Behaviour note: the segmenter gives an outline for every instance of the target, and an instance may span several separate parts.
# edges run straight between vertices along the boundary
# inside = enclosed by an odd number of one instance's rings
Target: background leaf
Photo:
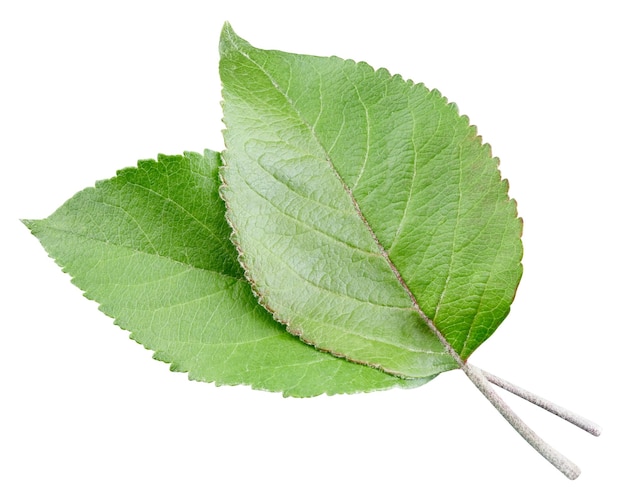
[[[73,282],[84,291],[86,296],[99,302],[103,312],[115,318],[116,324],[132,332],[131,337],[155,352],[155,358],[171,363],[172,370],[188,372],[191,379],[224,384],[249,384],[256,388],[282,392],[286,395],[305,396],[386,389],[393,386],[416,387],[428,380],[409,381],[317,351],[286,332],[255,300],[237,262],[235,249],[228,239],[230,231],[224,219],[224,206],[218,195],[218,176],[219,154],[208,151],[203,155],[188,153],[183,156],[159,156],[158,161],[147,160],[139,162],[139,167],[120,170],[115,178],[97,183],[96,187],[81,191],[45,220],[25,222],[60,266],[73,276]]]
[[[509,311],[521,274],[521,223],[488,146],[483,145],[474,128],[439,93],[363,63],[256,49],[237,36],[227,24],[222,33],[220,70],[223,84],[225,135],[224,199],[248,275],[262,302],[294,333],[320,347],[410,378],[425,376],[458,366],[429,328],[430,319],[463,360],[493,333]]]

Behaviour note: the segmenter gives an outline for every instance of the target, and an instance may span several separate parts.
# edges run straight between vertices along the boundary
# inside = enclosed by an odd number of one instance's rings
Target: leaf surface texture
[[[325,58],[256,49],[225,26],[220,44],[226,150],[222,189],[241,262],[258,298],[293,333],[317,347],[404,377],[427,377],[459,366],[444,345],[448,344],[463,361],[492,334],[508,313],[521,275],[521,222],[490,150],[464,116],[438,92],[361,63],[335,57]]]
[[[237,261],[237,253],[229,239],[230,229],[225,220],[225,207],[218,194],[219,153],[207,151],[204,155],[188,153],[183,156],[159,156],[158,161],[140,161],[138,167],[121,170],[117,176],[78,193],[47,219],[24,221],[49,253],[89,298],[99,302],[104,313],[113,317],[119,326],[130,331],[132,338],[155,352],[155,358],[170,363],[172,370],[188,372],[191,379],[222,384],[248,384],[259,389],[282,392],[286,395],[303,396],[368,391],[393,387],[417,387],[428,380],[407,380],[315,350],[290,334],[257,303]]]

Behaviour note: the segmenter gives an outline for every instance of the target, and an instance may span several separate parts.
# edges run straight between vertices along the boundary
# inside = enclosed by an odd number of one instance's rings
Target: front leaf
[[[46,220],[24,221],[60,266],[72,275],[74,283],[85,291],[85,296],[100,303],[103,312],[113,317],[119,326],[132,332],[131,337],[156,353],[154,358],[171,363],[172,370],[188,372],[191,379],[222,384],[249,384],[256,388],[282,392],[286,395],[303,396],[378,390],[395,386],[416,387],[428,380],[406,380],[317,351],[286,332],[255,300],[239,266],[235,249],[229,240],[230,230],[224,218],[225,208],[218,194],[219,154],[207,151],[204,155],[160,156],[158,161],[140,161],[139,167],[120,170],[116,177],[79,192]]]
[[[455,368],[495,331],[508,312],[521,276],[521,223],[489,147],[483,144],[472,126],[440,94],[363,63],[256,49],[237,36],[227,24],[220,43],[226,149],[222,174],[229,219],[246,273],[261,302],[294,334],[320,348],[404,377],[425,377]]]

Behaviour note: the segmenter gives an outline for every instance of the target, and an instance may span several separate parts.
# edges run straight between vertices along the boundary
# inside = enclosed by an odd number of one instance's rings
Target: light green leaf
[[[395,386],[416,387],[428,380],[406,380],[317,351],[286,332],[256,301],[238,263],[235,248],[229,240],[230,230],[224,218],[224,205],[218,194],[219,154],[207,151],[204,155],[187,153],[183,156],[160,156],[158,161],[140,161],[138,168],[121,169],[116,177],[79,192],[47,219],[24,221],[49,253],[85,292],[85,296],[100,303],[102,312],[115,318],[116,324],[130,331],[132,338],[155,352],[155,358],[170,363],[172,370],[188,372],[191,379],[222,384],[248,384],[260,389],[283,391],[285,395],[306,396],[376,390]]]
[[[222,174],[229,219],[247,276],[261,302],[293,333],[320,348],[407,377],[424,377],[455,368],[492,334],[508,313],[521,275],[521,222],[490,150],[453,104],[449,104],[439,93],[363,63],[256,49],[237,36],[227,24],[220,42],[226,149]]]

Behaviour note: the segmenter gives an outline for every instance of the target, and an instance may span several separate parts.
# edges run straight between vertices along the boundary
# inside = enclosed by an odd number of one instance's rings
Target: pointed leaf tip
[[[232,26],[228,21],[225,21],[221,32],[221,37],[223,37],[232,33],[234,33]]]
[[[226,55],[238,45],[245,44],[249,44],[236,34],[231,25],[227,20],[224,24],[220,37],[219,46],[219,52],[222,57]]]

